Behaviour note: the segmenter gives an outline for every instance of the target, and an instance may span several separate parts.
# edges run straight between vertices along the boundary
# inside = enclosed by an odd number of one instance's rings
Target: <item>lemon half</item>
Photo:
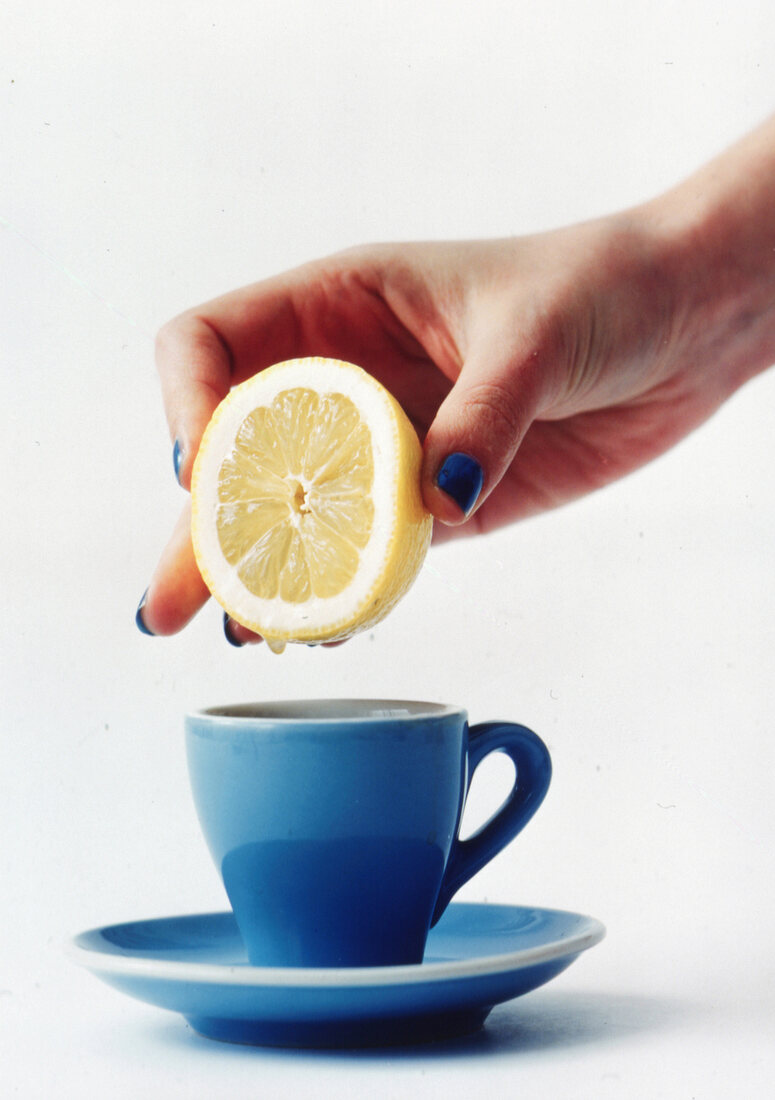
[[[386,615],[414,582],[430,543],[432,520],[422,501],[420,486],[421,446],[414,429],[396,399],[366,371],[350,363],[325,357],[289,360],[269,368],[234,388],[216,409],[202,439],[192,475],[192,538],[198,566],[207,586],[232,619],[261,635],[278,651],[289,641],[311,643],[337,640],[371,627]]]

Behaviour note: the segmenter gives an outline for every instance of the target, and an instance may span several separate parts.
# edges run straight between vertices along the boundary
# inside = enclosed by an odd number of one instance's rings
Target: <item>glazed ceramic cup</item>
[[[517,835],[538,808],[551,780],[549,751],[535,734],[520,725],[496,721],[469,727],[465,709],[423,702],[328,700],[215,707],[186,716],[187,754],[194,800],[208,846],[219,869],[252,965],[264,966],[339,967],[421,963],[427,935],[459,887]],[[494,750],[506,753],[516,765],[515,786],[499,811],[474,835],[462,841],[457,835],[472,774],[482,759]]]

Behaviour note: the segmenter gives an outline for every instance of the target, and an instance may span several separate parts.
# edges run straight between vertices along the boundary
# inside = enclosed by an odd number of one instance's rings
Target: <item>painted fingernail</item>
[[[184,454],[182,446],[179,440],[176,439],[173,448],[173,465],[176,479],[180,482],[180,470],[183,460]]]
[[[436,480],[437,486],[453,499],[466,516],[474,507],[483,486],[483,470],[477,461],[465,453],[455,452],[447,457],[439,470]]]
[[[144,634],[148,636],[154,636],[153,632],[147,626],[144,619],[143,612],[146,602],[148,593],[148,589],[146,589],[137,608],[135,619],[136,624],[139,630]]]
[[[245,643],[235,638],[231,631],[231,620],[227,612],[224,612],[223,621],[223,629],[225,637],[229,644],[236,648],[241,648]]]

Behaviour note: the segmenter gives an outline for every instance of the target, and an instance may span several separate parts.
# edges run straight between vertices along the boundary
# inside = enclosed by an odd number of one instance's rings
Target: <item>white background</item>
[[[553,227],[639,202],[672,184],[766,116],[774,107],[775,8],[765,0],[567,1],[195,2],[4,1],[0,15],[0,630],[0,1071],[3,1095],[18,1097],[193,1097],[310,1095],[685,1098],[769,1096],[775,1071],[773,726],[774,634],[772,431],[775,372],[750,383],[711,422],[649,468],[582,502],[484,539],[434,549],[414,589],[382,626],[337,650],[229,648],[213,605],[176,639],[146,639],[134,628],[134,612],[180,504],[152,355],[153,334],[168,317],[219,292],[363,240],[505,235]],[[224,907],[224,894],[200,838],[189,795],[181,738],[182,712],[200,704],[252,699],[352,694],[443,700],[467,705],[473,721],[504,716],[529,724],[549,742],[556,778],[542,810],[523,836],[462,891],[462,898],[571,908],[603,919],[609,937],[550,986],[495,1010],[484,1033],[462,1044],[377,1054],[315,1054],[235,1048],[198,1039],[180,1018],[124,998],[63,959],[62,944],[73,932],[107,922]],[[473,801],[483,805],[503,778],[490,771]]]

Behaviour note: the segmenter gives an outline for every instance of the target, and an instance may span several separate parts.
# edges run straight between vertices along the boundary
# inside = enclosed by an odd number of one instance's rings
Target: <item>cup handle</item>
[[[552,767],[548,750],[539,737],[526,727],[511,723],[489,722],[469,727],[467,794],[477,767],[486,756],[495,751],[503,751],[512,759],[516,770],[514,786],[500,809],[466,841],[455,838],[437,899],[430,927],[437,922],[458,889],[498,853],[522,830],[541,804],[550,784]]]

